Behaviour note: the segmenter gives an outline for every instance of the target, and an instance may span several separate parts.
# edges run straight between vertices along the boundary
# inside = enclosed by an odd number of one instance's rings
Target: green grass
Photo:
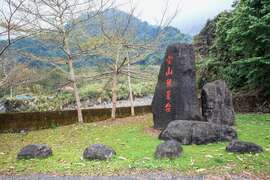
[[[30,132],[26,135],[18,134],[0,134],[0,174],[50,174],[73,175],[109,175],[132,171],[143,170],[151,171],[160,170],[174,170],[183,174],[218,173],[233,173],[250,172],[254,174],[266,173],[268,176],[270,172],[270,115],[251,114],[249,115],[237,115],[237,123],[236,127],[241,140],[250,141],[263,146],[265,152],[257,155],[246,154],[240,155],[225,152],[225,148],[228,143],[221,143],[196,146],[198,145],[183,146],[184,151],[181,157],[175,160],[156,160],[153,156],[156,147],[160,142],[157,138],[145,132],[144,128],[152,126],[152,120],[150,115],[135,118],[134,123],[129,120],[125,123],[123,121],[115,123],[96,123],[80,125],[74,125],[44,130]],[[82,159],[82,153],[87,146],[96,143],[103,143],[111,146],[116,150],[117,154],[110,162],[87,161]],[[16,155],[20,148],[30,143],[42,143],[49,144],[53,150],[53,156],[46,159],[22,160],[16,160]]]

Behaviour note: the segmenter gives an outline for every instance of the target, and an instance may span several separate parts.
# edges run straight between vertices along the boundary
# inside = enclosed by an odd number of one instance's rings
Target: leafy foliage
[[[235,4],[235,9],[230,13],[222,13],[219,17],[217,22],[216,22],[215,37],[212,43],[210,57],[216,60],[216,65],[214,69],[209,68],[219,77],[222,77],[228,81],[232,88],[236,89],[243,88],[250,90],[260,90],[270,95],[270,30],[270,1],[266,0],[242,0]]]
[[[207,57],[209,54],[212,46],[216,37],[216,30],[217,22],[224,16],[229,14],[229,12],[222,12],[212,20],[208,20],[205,26],[198,35],[195,36],[193,40],[193,43],[195,47],[196,53],[201,57]]]

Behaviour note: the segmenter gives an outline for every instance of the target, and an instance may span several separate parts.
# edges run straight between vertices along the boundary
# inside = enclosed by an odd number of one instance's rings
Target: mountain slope
[[[63,53],[55,44],[46,42],[35,38],[28,38],[20,41],[11,47],[15,49],[19,49],[32,54],[46,58],[47,57],[60,57],[64,55]],[[192,38],[188,35],[182,33],[177,29],[173,27],[168,27],[164,29],[162,37],[160,40],[161,47],[165,50],[163,51],[154,52],[145,59],[140,60],[140,64],[160,64],[162,61],[166,47],[171,43],[180,42],[190,43]],[[146,22],[139,19],[133,16],[131,19],[132,28],[136,28],[136,37],[138,41],[146,39],[150,40],[154,38],[156,34],[159,30],[159,27],[151,25]],[[123,23],[128,20],[129,15],[125,12],[113,9],[107,10],[104,15],[105,21],[111,29],[115,28],[112,22],[114,22],[116,16],[118,21],[123,22]],[[82,26],[86,32],[90,36],[97,36],[101,34],[101,29],[99,23],[97,19],[93,19],[90,21],[85,22]],[[84,66],[92,66],[97,64],[102,59],[106,61],[107,59],[102,58],[98,56],[92,56],[83,58],[75,60],[75,67],[79,68]],[[51,66],[45,62],[39,62],[26,57],[18,56],[17,54],[17,60],[23,63],[28,62],[31,67],[36,67],[41,68]],[[72,28],[78,28],[77,26]],[[83,36],[81,40],[83,42]]]

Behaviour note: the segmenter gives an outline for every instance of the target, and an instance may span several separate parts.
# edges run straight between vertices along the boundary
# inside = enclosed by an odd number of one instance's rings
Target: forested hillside
[[[265,95],[270,95],[270,14],[270,0],[240,0],[235,3],[233,12],[224,12],[220,14],[214,19],[208,22],[203,30],[195,38],[194,42],[199,60],[198,64],[198,68],[200,76],[200,85],[202,85],[206,82],[215,79],[225,79],[235,91],[239,91],[263,93]]]
[[[3,57],[6,64],[4,64],[1,76],[3,79],[7,77],[1,91],[0,96],[4,99],[16,99],[18,95],[24,97],[34,97],[33,107],[29,105],[27,111],[41,111],[61,109],[66,106],[73,108],[75,98],[72,94],[77,89],[77,102],[80,98],[84,107],[92,106],[92,102],[98,103],[111,101],[114,93],[112,91],[114,88],[118,94],[116,100],[128,99],[131,87],[134,98],[148,96],[153,93],[159,65],[162,61],[167,46],[172,43],[178,42],[187,43],[191,43],[192,37],[182,33],[176,28],[172,27],[165,20],[161,23],[156,25],[151,25],[147,22],[140,20],[134,12],[125,12],[112,8],[106,9],[100,13],[84,11],[79,13],[78,17],[72,18],[68,18],[63,21],[58,21],[63,17],[60,13],[56,15],[53,7],[44,2],[43,6],[51,9],[52,13],[48,17],[48,12],[42,12],[44,17],[34,15],[42,25],[48,24],[37,30],[34,24],[29,30],[28,35],[14,43],[11,44],[8,50]],[[116,81],[117,87],[113,88],[112,77],[117,76]],[[43,19],[45,17],[54,22],[53,26],[47,21]],[[5,45],[8,41],[0,41],[0,47]],[[128,73],[132,80],[129,86],[127,77]],[[69,17],[69,10],[72,11],[72,8],[67,11],[63,10],[67,17]],[[23,72],[18,77],[16,71]],[[25,9],[21,10],[24,14]],[[39,7],[36,11],[40,11]],[[76,83],[77,88],[74,89]]]
[[[12,48],[30,53],[40,57],[59,57],[64,56],[63,52],[59,49],[57,49],[57,45],[52,42],[43,41],[42,39],[34,38],[26,38],[14,44]],[[182,33],[177,29],[173,27],[168,27],[163,30],[162,36],[159,40],[160,47],[164,49],[164,51],[156,51],[152,53],[148,56],[140,61],[139,64],[160,64],[162,60],[164,53],[166,47],[170,44],[176,42],[183,42],[190,43],[192,40],[191,36]],[[79,39],[82,43],[85,39],[85,34],[80,36],[81,31],[86,32],[86,36],[93,37],[98,37],[102,34],[98,18],[93,18],[78,26],[74,26],[74,34],[78,35],[74,40],[77,44]],[[160,27],[151,25],[150,24],[135,17],[131,18],[133,28],[136,28],[136,38],[138,38],[138,41],[142,41],[146,39],[150,40],[155,38],[155,34],[158,32]],[[93,55],[91,56],[81,57],[74,62],[74,66],[78,68],[88,66],[94,66],[101,63],[103,61],[110,61],[103,57]],[[129,14],[119,10],[114,9],[110,9],[103,14],[106,19],[106,25],[114,21],[113,18],[117,17],[126,22],[129,18]],[[43,68],[51,66],[49,63],[38,61],[28,56],[20,56],[16,53],[16,58],[18,62],[25,63],[27,62],[30,67]],[[116,28],[111,24],[110,24],[111,28]]]

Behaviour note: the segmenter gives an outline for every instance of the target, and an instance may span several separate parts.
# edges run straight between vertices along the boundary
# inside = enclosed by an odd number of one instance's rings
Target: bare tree
[[[22,14],[18,13],[18,10],[24,5],[26,0],[16,0],[18,1],[12,0],[3,0],[0,4],[2,7],[0,10],[0,39],[3,40],[0,47],[0,56],[3,55],[6,50],[13,44],[19,40],[25,38],[27,34],[26,33],[27,30],[26,25],[23,20],[27,17],[27,14]]]
[[[25,78],[27,79],[22,78],[16,79],[18,80],[13,79],[16,71],[24,65],[15,65],[14,62],[7,59],[7,52],[13,44],[14,44],[18,41],[23,39],[29,36],[28,31],[29,30],[24,20],[28,15],[25,13],[20,13],[19,10],[26,2],[26,0],[4,0],[0,2],[1,9],[0,7],[0,54],[1,74],[0,87],[7,86],[12,81],[15,86],[15,83],[20,84],[27,81],[31,77]],[[20,77],[23,77],[22,73]],[[12,65],[9,64],[13,63]]]
[[[77,79],[75,75],[74,66],[74,59],[78,56],[79,52],[75,51],[77,50],[71,46],[72,39],[71,38],[71,34],[77,26],[77,25],[87,21],[92,18],[98,15],[106,8],[111,5],[109,0],[27,0],[28,4],[19,9],[24,12],[30,15],[27,19],[27,23],[32,26],[31,27],[36,34],[38,34],[41,39],[57,44],[58,49],[63,52],[63,57],[49,57],[50,63],[52,65],[56,68],[60,70],[69,76],[69,81],[73,86],[74,92],[74,96],[76,101],[76,105],[78,117],[78,120],[81,124],[83,121],[79,92],[77,86]],[[59,63],[59,59],[64,59],[68,67],[68,73]],[[34,57],[34,59],[40,59],[44,60],[46,58],[38,57]]]
[[[5,78],[5,79],[1,84],[0,88],[4,90],[9,89],[10,89],[10,97],[14,96],[13,95],[13,88],[34,83],[44,79],[45,77],[40,75],[36,70],[28,67],[28,63],[21,64],[23,63],[17,63],[16,56],[16,51],[14,52],[15,54],[10,55],[10,51],[7,52],[9,53],[5,53],[5,55],[1,57],[1,73]]]
[[[134,115],[135,114],[131,84],[131,78],[137,78],[144,79],[151,78],[151,73],[147,72],[141,72],[139,73],[131,70],[130,66],[134,64],[138,61],[143,59],[159,47],[159,39],[162,35],[164,28],[168,26],[172,21],[176,15],[177,9],[173,15],[168,16],[168,0],[164,10],[161,15],[162,16],[158,24],[158,28],[155,35],[150,38],[146,38],[143,40],[137,38],[136,36],[139,30],[136,26],[136,21],[134,20],[136,7],[135,7],[131,0],[130,2],[130,10],[128,14],[128,18],[123,19],[119,11],[111,9],[110,13],[114,15],[108,19],[105,14],[99,18],[101,28],[102,36],[98,42],[98,48],[94,51],[99,54],[112,60],[104,66],[104,73],[97,75],[100,77],[111,77],[112,105],[111,118],[116,119],[117,88],[118,80],[120,75],[128,76],[129,93],[131,104],[131,114]],[[89,48],[94,43],[90,40],[85,48]]]

